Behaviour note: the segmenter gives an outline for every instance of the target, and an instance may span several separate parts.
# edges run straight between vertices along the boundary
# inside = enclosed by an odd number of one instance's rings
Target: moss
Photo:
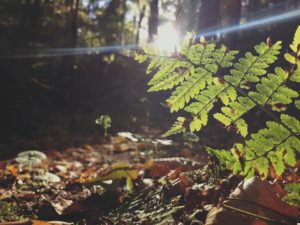
[[[21,219],[19,211],[17,207],[14,203],[8,202],[7,202],[0,200],[0,222],[4,222],[20,220]]]

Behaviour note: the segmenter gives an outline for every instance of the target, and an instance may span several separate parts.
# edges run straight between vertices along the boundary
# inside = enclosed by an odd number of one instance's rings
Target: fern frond
[[[286,165],[295,166],[296,160],[296,152],[299,152],[300,144],[300,140],[296,137],[291,132],[281,125],[275,122],[267,122],[267,128],[259,130],[258,133],[251,135],[251,139],[245,142],[245,159],[247,163],[258,171],[260,175],[264,178],[268,175],[269,163],[273,166],[277,175],[280,176],[284,171]],[[282,122],[290,128],[294,132],[299,135],[300,127],[300,122],[296,118],[286,115],[282,115],[281,118]]]
[[[169,99],[166,100],[167,103],[170,104],[171,108],[170,107],[171,112],[175,112],[179,110],[180,109],[184,108],[185,104],[187,103],[198,94],[200,90],[203,90],[206,86],[208,84],[212,82],[212,75],[206,70],[202,68],[197,68],[194,74],[192,74],[186,78],[186,80],[181,83],[175,90],[172,94]]]
[[[215,119],[222,123],[226,126],[234,126],[237,128],[237,132],[241,134],[241,135],[245,137],[248,133],[247,128],[247,124],[242,118],[243,115],[254,107],[255,107],[255,103],[248,98],[246,97],[238,97],[235,101],[231,102],[226,106],[221,108],[221,113],[217,113],[213,115]]]
[[[287,184],[284,188],[287,192],[292,193],[294,193],[300,195],[300,182],[296,183],[293,183]]]
[[[215,44],[213,43],[209,43],[205,45],[201,44],[198,44],[192,45],[189,49],[187,53],[187,58],[195,65],[205,65],[214,61],[211,57],[212,54],[215,48]]]
[[[238,173],[246,177],[252,177],[256,170],[262,178],[266,178],[269,172],[269,167],[272,166],[279,177],[284,172],[286,165],[291,166],[295,166],[296,162],[296,152],[300,152],[300,140],[285,127],[278,123],[269,121],[266,128],[260,130],[256,133],[251,135],[250,139],[246,141],[244,145],[240,144],[236,144],[234,148],[230,152],[226,151],[226,153],[218,153],[210,149],[209,153],[214,154],[220,161],[225,160],[229,161],[228,163],[229,167],[225,167],[231,169],[236,173]],[[298,135],[300,131],[300,121],[295,118],[288,115],[282,115],[281,118],[282,122]],[[231,153],[231,157],[227,155]]]
[[[287,53],[284,55],[285,60],[292,64],[297,65],[298,69],[300,66],[300,60],[299,62],[298,58],[300,55],[300,27],[299,25],[295,33],[293,42],[290,46],[291,50],[292,50],[293,54]]]
[[[231,75],[224,76],[225,81],[230,84],[231,88],[231,93],[237,94],[238,89],[242,89],[246,88],[245,84],[248,82],[252,83],[256,83],[261,80],[261,76],[267,73],[266,69],[268,68],[270,64],[274,63],[281,48],[281,42],[276,42],[273,46],[269,47],[266,43],[263,42],[255,46],[255,49],[258,55],[256,56],[249,52],[246,53],[244,58],[241,58],[238,63],[236,63],[232,66],[235,68],[230,70]],[[268,96],[272,94],[272,88],[263,89],[260,82],[257,86],[258,92],[250,92],[249,95],[252,99],[247,96],[237,98],[235,101],[229,103],[228,106],[221,108],[221,113],[214,114],[214,118],[218,120],[226,126],[233,125],[241,135],[245,137],[248,133],[247,128],[247,124],[241,117],[250,110],[255,107],[258,102],[264,105],[265,101],[269,100]],[[283,97],[280,94],[276,95],[275,90],[280,91],[275,87],[274,93],[274,98]],[[295,93],[288,93],[293,97],[295,96]],[[263,78],[265,82],[267,82],[266,78]],[[255,103],[253,99],[257,101]]]
[[[300,43],[300,26],[298,26],[298,28],[296,30],[294,37],[293,42],[290,46],[291,50],[295,53],[298,55],[296,56],[300,56],[300,45],[299,47]]]
[[[167,132],[163,134],[163,137],[167,137],[178,133],[182,133],[186,131],[186,124],[185,124],[187,119],[183,117],[178,117],[177,119],[172,126]]]
[[[235,58],[236,54],[238,54],[238,51],[228,51],[226,47],[225,46],[221,46],[220,48],[215,50],[212,54],[212,56],[217,64],[221,66],[223,68],[231,67],[233,64],[233,62],[232,62]]]
[[[299,182],[297,183],[286,184],[285,189],[288,193],[283,199],[283,201],[287,202],[287,203],[295,206],[299,208],[300,208],[300,184]]]
[[[291,81],[295,82],[300,83],[300,68],[298,67],[299,68],[292,73],[294,74],[291,74],[291,78],[290,76]]]
[[[295,103],[296,108],[300,110],[300,100],[296,100]]]
[[[175,68],[175,71],[171,71],[170,73],[165,74],[165,76],[160,81],[155,83],[156,84],[150,84],[152,85],[148,90],[148,92],[151,92],[163,90],[167,90],[172,88],[180,83],[184,80],[190,75],[191,75],[190,71],[187,68],[183,67]],[[149,83],[154,80],[149,80],[151,81]]]
[[[213,149],[209,147],[206,147],[205,149],[209,155],[216,157],[216,158],[220,164],[219,167],[220,165],[221,170],[229,168],[233,167],[232,166],[236,161],[236,160],[232,154],[228,151],[225,150]]]
[[[184,110],[191,113],[195,115],[194,119],[190,125],[190,129],[192,132],[194,131],[198,131],[202,128],[201,127],[206,125],[208,121],[208,114],[213,107],[214,107],[214,103],[219,99],[217,98],[222,98],[224,102],[225,101],[229,101],[229,98],[224,90],[228,87],[227,86],[226,83],[222,85],[209,85],[205,90],[201,92],[201,95],[196,96],[195,99],[196,101],[187,106]]]
[[[269,66],[271,64],[275,62],[277,58],[277,56],[280,52],[281,46],[281,42],[277,41],[274,45],[270,47],[265,43],[263,42],[255,46],[255,49],[258,55],[256,56],[249,52],[246,53],[244,58],[240,58],[238,63],[236,63],[232,66],[235,68],[230,70],[230,75],[224,76],[224,79],[232,85],[236,87],[242,87],[242,89],[247,82],[256,82],[260,81],[260,76],[266,74],[266,70]]]
[[[261,83],[257,84],[256,87],[257,92],[249,92],[249,96],[253,98],[256,102],[263,106],[267,104],[272,106],[273,111],[274,110],[278,110],[276,106],[276,105],[280,104],[285,105],[292,103],[294,98],[298,97],[298,92],[286,86],[286,81],[293,76],[289,76],[288,72],[287,72],[282,69],[278,67],[276,68],[275,69],[275,74],[268,74],[268,76],[261,79]]]

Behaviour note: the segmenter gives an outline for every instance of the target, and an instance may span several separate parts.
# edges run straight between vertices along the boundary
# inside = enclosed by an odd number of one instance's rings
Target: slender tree
[[[71,28],[71,32],[72,46],[75,47],[76,47],[77,43],[78,24],[78,15],[80,0],[75,0],[75,9],[72,3],[72,17]]]
[[[141,9],[140,10],[138,22],[137,27],[136,41],[135,39],[136,43],[139,43],[140,35],[140,31],[142,23],[143,20],[145,16],[146,6],[147,5],[143,5]]]
[[[158,7],[159,0],[150,0],[150,9],[149,26],[149,41],[153,41],[155,36],[155,34],[156,36],[158,31],[159,15],[159,5]]]
[[[220,13],[219,15],[220,9],[220,4],[221,0],[202,0],[201,3],[198,16],[198,21],[197,32],[204,33],[208,31],[216,29],[218,27],[220,20]]]

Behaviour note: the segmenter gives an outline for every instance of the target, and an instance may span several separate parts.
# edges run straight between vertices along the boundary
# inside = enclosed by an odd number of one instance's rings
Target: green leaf
[[[284,54],[284,58],[287,59],[285,60],[292,64],[296,64],[297,60],[296,58],[289,53],[285,53],[287,54]]]
[[[279,176],[284,172],[285,168],[284,161],[283,163],[282,157],[282,153],[280,151],[276,151],[276,152],[273,151],[268,154],[268,157],[273,166],[277,176]]]
[[[202,126],[202,122],[201,119],[197,118],[199,117],[194,117],[190,124],[190,130],[191,132],[198,131],[200,130]]]
[[[296,69],[298,70],[294,71],[294,73],[292,74],[290,79],[295,82],[300,83],[300,69]]]
[[[300,27],[299,25],[295,33],[294,37],[293,42],[290,46],[291,50],[299,56],[300,54],[299,50],[300,40]]]
[[[236,124],[238,131],[243,137],[246,137],[248,133],[248,126],[245,120],[241,119],[240,119],[238,120],[237,120],[235,124]]]
[[[175,134],[180,133],[186,132],[185,124],[184,124],[186,120],[186,118],[182,117],[178,117],[177,119],[172,126],[170,130],[169,130],[163,134],[163,137],[167,137]]]
[[[287,126],[294,132],[299,134],[300,132],[300,121],[298,120],[294,117],[290,116],[286,114],[281,114],[281,116],[280,117],[282,122]]]
[[[298,194],[289,194],[286,196],[282,198],[284,199],[281,199],[291,205],[293,205],[299,208],[300,208],[300,195]]]
[[[185,107],[186,102],[187,103],[199,93],[199,91],[205,88],[207,83],[210,82],[209,77],[211,76],[206,70],[199,68],[195,73],[190,76],[187,77],[186,81],[182,82],[180,86],[176,88],[176,90],[172,93],[171,97],[165,101],[169,103],[171,107],[171,109],[170,107],[171,112],[175,112]]]
[[[300,100],[296,100],[295,103],[296,108],[300,110]]]
[[[296,162],[296,155],[293,149],[292,148],[288,148],[287,150],[286,148],[286,153],[284,155],[284,159],[285,163],[289,166],[293,166],[291,167],[295,166]]]
[[[287,184],[284,188],[287,192],[292,193],[294,193],[300,195],[300,182],[296,183],[293,183]]]
[[[229,126],[231,123],[232,122],[230,118],[220,113],[217,113],[213,115],[215,119],[216,119],[222,123],[226,126]]]
[[[257,170],[260,176],[264,179],[267,177],[269,169],[269,163],[267,158],[262,157],[255,160],[255,167]]]
[[[285,188],[285,189],[289,194],[284,197],[283,200],[284,201],[299,208],[300,208],[300,182],[296,182],[298,183],[291,183],[286,185]]]

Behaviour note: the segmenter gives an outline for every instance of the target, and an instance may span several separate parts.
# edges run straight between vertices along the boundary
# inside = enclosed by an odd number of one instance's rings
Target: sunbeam
[[[300,17],[300,9],[298,9],[292,11],[273,16],[262,18],[248,22],[248,23],[237,25],[227,27],[219,29],[217,29],[205,32],[201,32],[197,33],[197,38],[201,37],[205,37],[220,34],[230,33],[234,32],[248,29],[256,27],[258,27],[272,23],[277,23],[282,22],[299,17]]]
[[[130,45],[126,45],[106,46],[101,47],[71,48],[57,48],[37,49],[27,52],[22,52],[12,55],[0,55],[0,59],[27,58],[55,57],[61,56],[82,55],[90,54],[111,53],[119,52],[123,50],[137,49],[141,46],[134,44]],[[204,37],[220,34],[224,34],[229,33],[245,30],[256,27],[259,27],[273,23],[274,24],[283,22],[300,17],[300,9],[299,9],[273,16],[257,19],[244,24],[236,25],[204,32],[197,33],[196,37],[198,38],[203,36]],[[174,38],[174,32],[169,30],[164,30],[163,26],[161,34],[166,37],[160,36],[156,44],[164,51],[166,47],[170,48],[170,44],[174,51],[175,49],[175,45],[179,40],[175,39],[176,43],[170,41],[170,39]]]

